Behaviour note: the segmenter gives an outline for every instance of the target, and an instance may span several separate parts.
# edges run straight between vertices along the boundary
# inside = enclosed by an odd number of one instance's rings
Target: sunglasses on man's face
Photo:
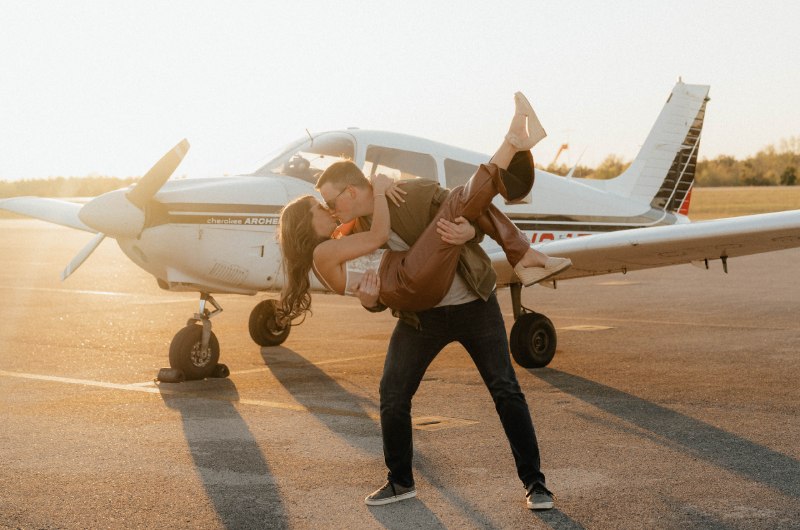
[[[325,205],[328,210],[333,211],[336,209],[336,203],[338,199],[347,189],[347,187],[346,187],[340,191],[334,198],[325,201]]]

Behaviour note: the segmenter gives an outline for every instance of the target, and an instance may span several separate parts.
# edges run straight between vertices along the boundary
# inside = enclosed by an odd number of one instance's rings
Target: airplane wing
[[[687,263],[722,259],[726,266],[729,258],[800,247],[800,210],[786,211],[674,225],[632,229],[548,242],[534,247],[552,256],[569,257],[574,265],[556,278],[560,280],[619,272],[624,272]],[[498,275],[498,285],[504,285],[515,279],[502,251],[493,250],[490,255]]]
[[[0,200],[0,209],[24,215],[68,227],[93,233],[98,233],[79,220],[78,213],[83,205],[78,203],[56,199],[33,197],[17,197]]]

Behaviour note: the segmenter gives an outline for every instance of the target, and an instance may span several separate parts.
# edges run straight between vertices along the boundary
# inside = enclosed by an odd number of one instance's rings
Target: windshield
[[[355,156],[355,144],[352,136],[345,133],[325,133],[311,139],[307,138],[296,141],[281,151],[279,155],[257,170],[253,175],[279,174],[299,178],[315,184],[319,174],[333,163],[344,160],[353,160]]]

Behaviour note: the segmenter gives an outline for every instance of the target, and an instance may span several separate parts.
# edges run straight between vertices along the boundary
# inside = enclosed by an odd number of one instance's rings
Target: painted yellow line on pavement
[[[662,320],[647,319],[602,317],[584,317],[580,315],[555,315],[551,314],[547,316],[553,321],[557,320],[570,321],[595,321],[616,323],[665,325],[681,327],[686,327],[732,329],[746,329],[761,330],[784,331],[793,331],[800,330],[800,326],[774,326],[752,325],[737,323],[714,323],[702,321],[684,321]],[[508,317],[513,323],[513,318],[509,312]],[[594,324],[588,324],[587,325],[594,326]]]
[[[598,331],[603,330],[614,329],[610,326],[590,325],[574,325],[570,326],[561,327],[557,328],[557,331]]]
[[[154,388],[148,388],[131,385],[89,380],[39,374],[34,374],[18,372],[9,372],[4,370],[0,370],[0,376],[12,377],[19,378],[63,383],[121,390],[128,390],[152,393],[159,393],[158,389]]]
[[[306,406],[299,404],[256,399],[232,399],[228,396],[223,394],[208,394],[196,391],[182,391],[177,388],[168,388],[158,385],[147,387],[140,384],[122,384],[99,381],[17,372],[11,372],[0,369],[0,376],[76,385],[95,387],[116,390],[132,391],[153,394],[189,397],[219,401],[226,401],[246,405],[319,414],[379,419],[379,414],[370,412],[326,407]]]
[[[160,295],[149,295],[140,293],[130,293],[106,291],[82,290],[69,289],[14,286],[6,286],[0,285],[0,290],[48,292],[66,294],[79,294],[105,296],[136,297],[141,297],[143,300],[132,302],[138,305],[154,305],[172,303],[180,303],[193,302],[197,303],[197,297],[173,298],[160,298]],[[151,299],[155,296],[157,299]]]
[[[385,352],[380,354],[376,354],[353,357],[315,362],[309,362],[308,364],[315,366],[337,363],[347,362],[355,360],[369,359],[370,358],[385,357]],[[232,371],[230,375],[239,375],[269,371],[269,366],[263,366],[246,370]]]

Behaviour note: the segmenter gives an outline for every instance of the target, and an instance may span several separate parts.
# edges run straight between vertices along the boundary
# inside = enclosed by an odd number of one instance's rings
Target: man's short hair
[[[315,186],[318,190],[325,184],[331,184],[338,187],[341,186],[345,187],[351,185],[358,187],[367,187],[370,183],[369,181],[357,165],[351,161],[341,161],[333,164],[326,169],[319,177]]]

